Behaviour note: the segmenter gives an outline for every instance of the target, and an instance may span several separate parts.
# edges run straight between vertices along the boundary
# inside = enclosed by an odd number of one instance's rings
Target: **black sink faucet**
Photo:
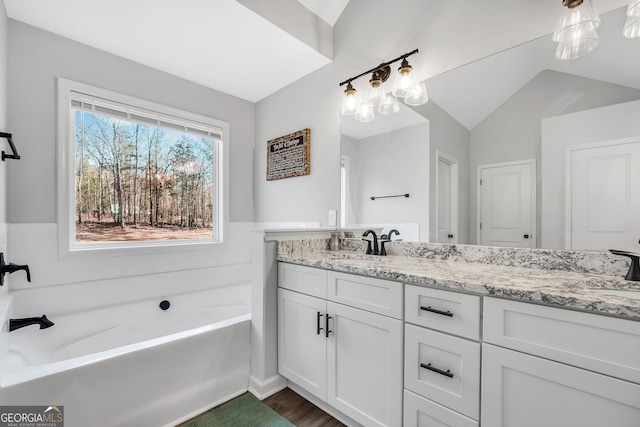
[[[362,237],[366,237],[370,235],[373,235],[373,249],[371,245],[371,240],[367,239],[363,239],[361,240],[366,241],[368,242],[367,247],[366,254],[379,255],[378,238],[374,230],[368,230],[363,233]]]
[[[27,326],[36,324],[40,325],[40,329],[45,329],[55,325],[54,323],[47,318],[45,314],[40,317],[23,318],[15,319],[10,319],[9,326],[9,332]]]
[[[391,241],[392,239],[393,234],[400,235],[399,231],[397,229],[393,229],[388,232],[387,239]]]
[[[631,259],[631,261],[629,269],[625,277],[626,280],[633,281],[640,281],[640,254],[633,253],[624,251],[610,249],[609,252],[615,255],[625,256]]]
[[[29,282],[31,281],[29,268],[28,265],[17,265],[13,263],[6,264],[4,260],[4,254],[0,252],[0,286],[4,285],[4,278],[5,274],[11,274],[17,271],[22,270],[26,270],[27,279]]]

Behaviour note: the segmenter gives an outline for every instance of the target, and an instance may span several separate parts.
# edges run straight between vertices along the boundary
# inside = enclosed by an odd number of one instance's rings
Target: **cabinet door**
[[[481,425],[495,427],[600,427],[604,426],[627,427],[636,427],[640,425],[640,386],[632,383],[518,352],[497,347],[487,344],[483,344],[482,396]]]
[[[327,311],[331,317],[329,324],[331,332],[327,344],[328,385],[327,402],[332,406],[365,426],[387,426],[396,427],[402,425],[402,382],[403,344],[402,321],[335,303],[327,302]]]
[[[279,373],[322,400],[326,400],[326,339],[324,329],[325,325],[326,301],[321,299],[279,288],[278,293],[278,369]]]

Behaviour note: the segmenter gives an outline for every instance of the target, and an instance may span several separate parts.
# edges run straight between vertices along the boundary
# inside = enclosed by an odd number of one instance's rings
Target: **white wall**
[[[97,281],[108,284],[111,279],[132,278],[129,282],[133,287],[150,285],[145,275],[158,274],[157,283],[171,282],[171,272],[192,270],[188,277],[201,287],[216,286],[219,281],[215,267],[250,263],[250,226],[242,221],[253,221],[252,173],[255,130],[255,105],[251,103],[190,82],[13,20],[9,20],[8,70],[10,83],[8,93],[8,122],[22,159],[9,165],[7,180],[9,184],[7,199],[9,230],[9,243],[13,262],[30,264],[33,282],[28,285],[22,273],[12,275],[12,289],[17,291],[76,283],[80,284]],[[60,261],[57,254],[56,195],[56,80],[58,76],[225,121],[230,124],[230,217],[231,223],[226,248],[179,252],[171,251],[162,254]],[[245,268],[240,280],[249,283],[249,271]],[[175,281],[176,290],[187,286]]]
[[[0,5],[0,131],[7,132],[12,132],[8,129],[7,122],[7,65],[8,21],[3,1]],[[0,251],[8,256],[7,249],[6,214],[6,162],[0,162]],[[0,288],[0,324],[4,324],[8,314],[8,292],[9,284],[7,279],[7,285]],[[8,337],[6,333],[0,333],[0,360],[6,350]],[[0,140],[0,151],[8,151],[9,149],[5,139]]]
[[[471,190],[470,205],[471,243],[476,243],[475,227],[477,214],[477,165],[536,158],[537,168],[537,241],[541,247],[548,248],[543,230],[542,223],[547,215],[541,212],[542,196],[552,184],[544,185],[540,178],[550,170],[556,177],[556,166],[541,158],[541,122],[544,118],[640,99],[640,90],[568,74],[548,70],[540,73],[509,98],[471,131],[470,186]],[[548,221],[562,221],[564,217],[552,217]]]
[[[430,131],[428,122],[356,141],[347,142],[348,148],[342,152],[350,154],[349,194],[354,222],[346,225],[388,224],[390,228],[398,228],[398,224],[415,223],[420,225],[419,235],[412,238],[402,235],[398,238],[414,240],[428,241],[429,233],[429,139]],[[395,195],[409,193],[409,198],[404,197],[370,200],[372,196]]]
[[[429,233],[432,237],[436,236],[436,167],[437,160],[436,150],[458,160],[459,168],[458,193],[459,197],[458,204],[458,243],[469,243],[469,199],[470,195],[469,178],[470,132],[433,101],[427,102],[429,103],[413,108],[430,121],[430,188],[429,219],[430,217]]]
[[[565,223],[565,183],[567,147],[576,145],[608,141],[640,136],[640,100],[544,119],[542,123],[542,161],[543,165],[542,184],[544,190],[542,197],[542,243],[544,248],[564,249]]]

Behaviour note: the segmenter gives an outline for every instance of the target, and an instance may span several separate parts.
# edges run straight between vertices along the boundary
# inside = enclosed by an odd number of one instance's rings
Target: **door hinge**
[[[482,185],[482,179],[480,179],[480,185]]]
[[[480,227],[479,227],[482,231],[482,223],[480,223]]]

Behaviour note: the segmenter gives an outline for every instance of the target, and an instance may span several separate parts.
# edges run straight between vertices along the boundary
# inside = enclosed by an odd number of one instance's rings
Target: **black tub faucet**
[[[9,332],[26,326],[38,324],[40,325],[40,329],[45,329],[55,325],[54,323],[47,318],[45,314],[40,317],[23,318],[15,319],[10,319],[9,324]]]
[[[22,270],[26,271],[27,279],[30,283],[31,280],[30,275],[30,271],[28,265],[19,265],[12,263],[6,264],[4,260],[4,254],[0,252],[0,286],[4,285],[4,278],[5,274],[11,274],[17,271]]]
[[[361,239],[368,242],[367,247],[366,254],[368,254],[379,255],[378,238],[374,230],[368,230],[363,233],[362,237],[366,237],[370,235],[373,235],[373,247],[372,249],[371,242],[371,241],[367,239]]]

